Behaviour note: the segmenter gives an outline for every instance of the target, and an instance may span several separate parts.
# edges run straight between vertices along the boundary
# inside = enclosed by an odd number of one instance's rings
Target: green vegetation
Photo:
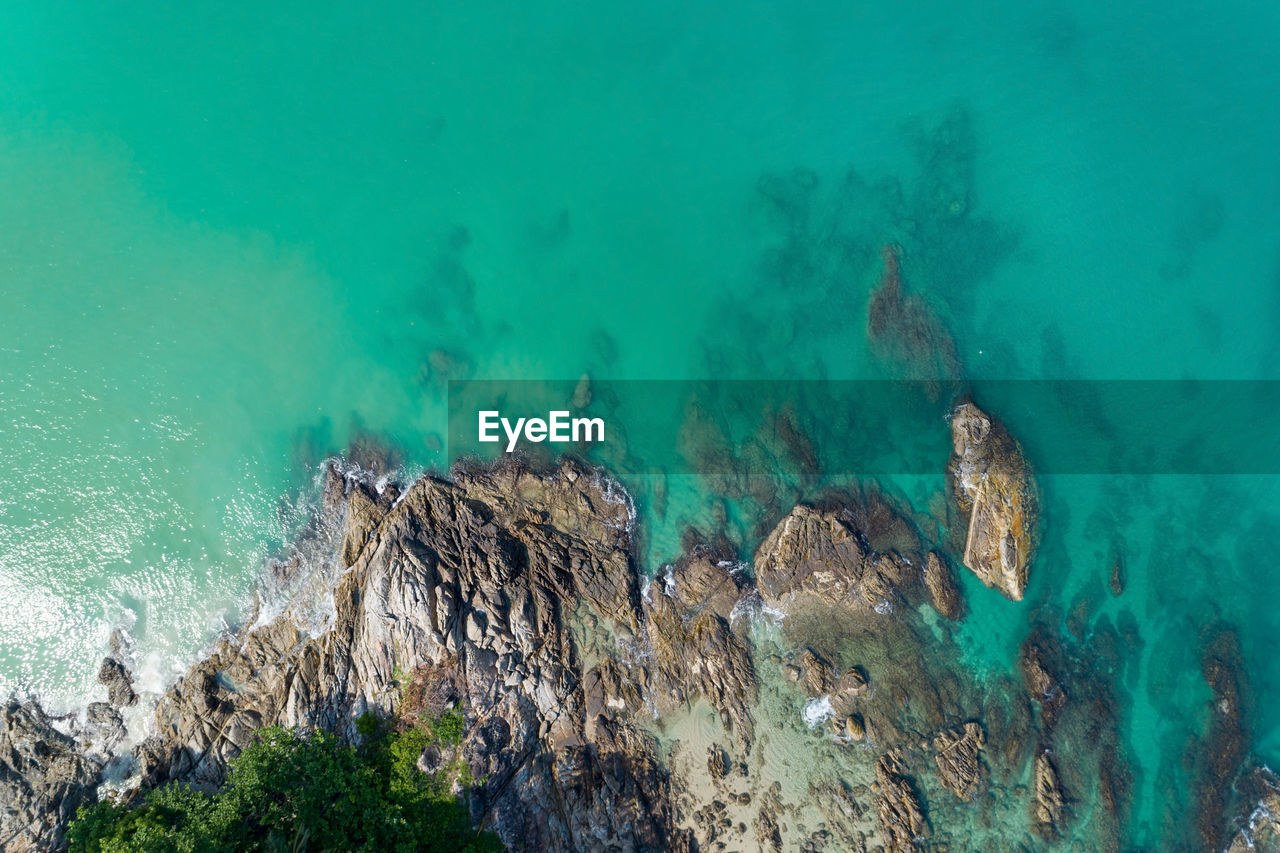
[[[304,733],[269,727],[232,763],[223,789],[212,796],[175,784],[152,790],[134,806],[105,802],[81,810],[67,831],[72,853],[215,853],[245,851],[301,853],[308,851],[437,851],[487,853],[504,849],[495,835],[472,830],[466,806],[449,791],[454,783],[469,784],[470,772],[458,756],[431,775],[418,771],[417,761],[427,747],[434,746],[446,757],[463,739],[462,713],[452,710],[421,726],[393,732],[370,714],[356,722],[366,742],[359,748],[348,747],[326,732]]]

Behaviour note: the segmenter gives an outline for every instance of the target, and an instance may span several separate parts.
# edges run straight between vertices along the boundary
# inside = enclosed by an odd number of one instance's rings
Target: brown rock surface
[[[981,725],[975,722],[970,722],[959,727],[941,732],[932,741],[940,781],[963,801],[970,802],[982,783],[983,767],[979,754],[987,741]]]
[[[948,472],[957,509],[967,529],[962,562],[987,586],[996,588],[1012,600],[1021,600],[1025,592],[1030,564],[1038,542],[1039,500],[1037,488],[1029,465],[1018,443],[997,420],[966,401],[951,413],[953,453],[948,464]]]
[[[1238,786],[1240,790],[1242,811],[1235,822],[1239,828],[1227,848],[1226,853],[1280,853],[1280,779],[1265,766],[1255,770],[1243,779]]]
[[[809,648],[803,648],[796,659],[802,673],[802,682],[806,694],[811,697],[817,697],[831,693],[835,687],[835,681],[831,665],[819,655]]]
[[[819,602],[844,605],[866,614],[889,615],[893,610],[902,590],[914,587],[918,576],[901,557],[893,553],[878,553],[871,549],[848,513],[837,510],[824,511],[800,504],[784,518],[757,549],[755,564],[757,585],[765,603],[771,607],[786,608],[794,602]]]
[[[652,660],[649,667],[651,695],[659,713],[665,713],[693,702],[698,696],[705,696],[717,710],[733,721],[738,739],[748,745],[754,732],[750,708],[756,697],[756,678],[748,642],[731,624],[732,611],[749,586],[745,578],[730,561],[717,560],[708,552],[676,564],[667,579],[655,580],[642,603]]]
[[[1062,824],[1065,800],[1056,769],[1046,753],[1042,752],[1036,756],[1034,768],[1034,786],[1033,825],[1042,836],[1049,838],[1056,836]]]
[[[917,842],[928,834],[929,828],[918,798],[899,757],[893,753],[888,753],[879,759],[876,766],[876,777],[879,787],[877,809],[880,826],[886,840],[886,850],[890,853],[907,853],[921,849]]]
[[[925,581],[931,604],[938,613],[946,618],[954,620],[961,618],[964,613],[964,601],[949,561],[936,552],[930,552],[926,558]]]

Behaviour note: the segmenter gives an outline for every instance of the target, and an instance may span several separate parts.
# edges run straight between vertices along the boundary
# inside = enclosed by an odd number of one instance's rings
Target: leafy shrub
[[[365,745],[355,750],[324,731],[305,735],[294,730],[267,728],[231,763],[225,786],[212,796],[175,784],[153,789],[135,806],[104,802],[81,810],[67,831],[72,853],[230,853],[234,851],[398,851],[461,851],[485,853],[504,849],[495,835],[472,830],[466,808],[449,790],[456,765],[432,776],[417,771],[417,759],[426,747],[449,736],[455,745],[461,741],[461,714],[457,715],[456,732],[452,721],[439,728],[392,732],[361,720],[361,731],[368,729]]]
[[[461,743],[464,729],[464,720],[460,711],[455,709],[446,712],[431,723],[431,728],[437,738],[444,744],[450,746],[456,746]]]

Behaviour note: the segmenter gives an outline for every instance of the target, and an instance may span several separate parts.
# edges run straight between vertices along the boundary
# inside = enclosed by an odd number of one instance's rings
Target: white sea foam
[[[628,490],[617,480],[607,475],[603,468],[597,468],[592,471],[591,482],[600,492],[602,499],[607,503],[617,506],[622,506],[626,507],[627,522],[620,528],[629,534],[634,532],[638,516],[634,502]]]
[[[806,702],[802,710],[802,718],[807,726],[812,729],[829,720],[834,715],[834,711],[829,694],[810,699]]]
[[[740,618],[745,617],[751,620],[753,625],[767,627],[779,627],[787,614],[779,609],[765,604],[758,590],[751,589],[736,602],[730,613],[730,621],[731,627]]]

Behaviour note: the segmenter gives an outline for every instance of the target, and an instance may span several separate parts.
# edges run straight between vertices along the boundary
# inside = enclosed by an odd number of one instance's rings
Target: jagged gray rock
[[[44,713],[36,703],[11,700],[0,709],[0,849],[10,853],[54,849],[62,846],[65,826],[80,805],[93,802],[102,763],[85,755],[75,739],[54,727],[55,720]]]
[[[118,706],[130,706],[136,703],[137,696],[132,687],[133,678],[131,673],[124,663],[114,657],[108,656],[103,659],[97,678],[99,682],[108,687],[108,697],[110,704]]]
[[[109,703],[95,702],[89,704],[86,709],[86,720],[82,739],[89,750],[105,756],[111,754],[126,736],[126,731],[121,714]]]
[[[475,817],[510,843],[543,850],[683,849],[688,836],[676,829],[665,775],[652,738],[630,721],[637,697],[620,688],[631,665],[618,650],[643,635],[638,575],[631,559],[631,504],[619,487],[601,476],[568,462],[543,476],[513,466],[478,472],[459,471],[452,483],[428,477],[416,482],[392,507],[358,480],[330,477],[330,489],[342,488],[349,514],[339,553],[350,568],[336,586],[332,625],[314,638],[286,615],[222,643],[167,694],[156,709],[157,734],[143,749],[144,770],[150,784],[172,778],[212,787],[259,727],[271,724],[328,729],[355,740],[355,719],[366,711],[394,714],[404,700],[403,680],[424,668],[452,681],[468,714],[468,735],[461,752],[483,784],[474,792]],[[614,644],[590,640],[576,628],[587,618]]]

